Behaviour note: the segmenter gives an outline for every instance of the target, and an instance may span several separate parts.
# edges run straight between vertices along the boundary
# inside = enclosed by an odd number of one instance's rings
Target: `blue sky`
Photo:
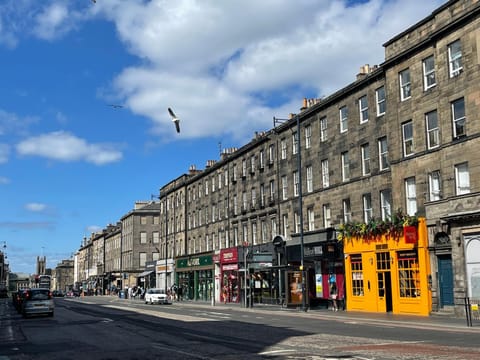
[[[302,99],[325,96],[352,82],[363,64],[380,64],[384,58],[383,43],[423,18],[446,1],[390,0],[386,1],[268,0],[217,1],[213,0],[95,0],[1,0],[0,12],[0,246],[4,245],[12,271],[34,273],[36,256],[46,255],[48,268],[69,257],[78,249],[83,237],[116,221],[133,208],[135,200],[149,200],[162,185],[188,171],[190,164],[202,170],[207,160],[219,160],[219,147],[239,147],[249,141],[256,131],[271,129],[273,116],[282,117],[300,110]],[[181,133],[177,135],[166,111],[171,106],[181,119]]]

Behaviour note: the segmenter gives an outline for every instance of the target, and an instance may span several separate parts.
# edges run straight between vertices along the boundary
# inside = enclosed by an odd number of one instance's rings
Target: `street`
[[[188,303],[175,303],[171,305],[146,305],[142,301],[126,300],[113,297],[91,297],[71,299],[56,298],[55,316],[23,319],[14,309],[9,299],[0,299],[0,360],[49,359],[104,359],[348,359],[480,359],[478,343],[480,329],[455,326],[438,326],[421,318],[417,321],[387,321],[380,319],[354,318],[347,313],[282,311],[258,308],[248,309],[231,306]]]

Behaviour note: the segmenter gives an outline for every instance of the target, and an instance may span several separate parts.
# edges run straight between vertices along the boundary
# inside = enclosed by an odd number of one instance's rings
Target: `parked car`
[[[1,288],[0,286],[0,298],[8,298],[8,293],[7,288],[2,286]]]
[[[65,293],[61,290],[56,290],[52,291],[53,298],[54,297],[64,297],[65,295]]]
[[[24,288],[22,289],[20,289],[12,293],[12,301],[14,306],[18,313],[21,313],[24,294],[28,289]]]
[[[164,289],[156,288],[151,288],[146,291],[144,298],[146,304],[150,303],[151,304],[171,304],[171,300],[169,295],[165,293]]]
[[[24,317],[27,317],[31,315],[37,315],[41,314],[50,316],[54,316],[54,302],[52,293],[49,289],[43,288],[32,288],[25,291],[22,297],[21,312]]]

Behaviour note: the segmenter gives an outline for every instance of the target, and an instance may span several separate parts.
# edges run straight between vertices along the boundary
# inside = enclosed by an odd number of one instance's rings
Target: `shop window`
[[[405,251],[403,252],[398,252],[399,286],[400,293],[400,297],[405,298],[420,297],[420,275],[418,263],[418,257],[416,251]]]
[[[351,255],[350,254],[351,260],[352,283],[352,292],[353,296],[363,296],[364,294],[363,270],[361,255],[362,254],[355,254]]]

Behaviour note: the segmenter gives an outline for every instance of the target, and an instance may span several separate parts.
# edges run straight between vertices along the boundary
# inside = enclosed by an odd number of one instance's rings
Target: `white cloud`
[[[67,23],[69,19],[69,14],[66,4],[61,4],[54,3],[49,6],[43,9],[35,18],[36,23],[34,29],[34,33],[40,38],[48,40],[54,39],[63,33],[69,30]]]
[[[96,233],[101,231],[102,229],[102,227],[96,225],[92,225],[87,227],[87,232],[92,233]]]
[[[46,204],[38,203],[29,203],[25,204],[25,209],[32,212],[42,212],[46,210],[47,209],[47,205]]]
[[[281,117],[300,108],[302,98],[326,96],[354,81],[360,65],[381,63],[384,59],[383,43],[427,15],[446,0],[373,0],[360,2],[333,0],[245,0],[240,2],[211,0],[145,1],[103,0],[93,4],[86,0],[81,3],[64,0],[6,0],[8,12],[0,10],[0,41],[11,34],[12,42],[24,33],[31,34],[30,24],[34,22],[33,35],[48,40],[55,39],[79,27],[86,20],[103,18],[114,23],[119,38],[131,54],[141,59],[140,64],[124,69],[113,82],[113,97],[120,94],[121,100],[135,113],[151,118],[153,131],[165,138],[171,137],[172,127],[166,109],[173,106],[182,120],[182,137],[221,136],[225,134],[238,138],[248,137],[256,130],[270,128],[272,115]],[[5,30],[6,19],[10,24]]]
[[[8,162],[9,155],[10,151],[10,149],[9,145],[0,143],[0,164]]]
[[[16,147],[17,152],[21,155],[39,156],[66,162],[77,161],[84,161],[98,165],[119,161],[122,157],[122,153],[114,148],[110,145],[102,144],[89,144],[84,140],[64,131],[58,131],[29,138],[17,144]]]
[[[2,176],[0,176],[0,185],[6,185],[10,183],[10,179],[6,177]]]
[[[38,117],[32,116],[26,116],[22,117],[16,114],[0,109],[0,136],[5,135],[11,135],[13,134],[18,135],[22,135],[26,134],[29,126],[34,123],[38,122]]]
[[[353,82],[360,67],[366,63],[377,64],[384,61],[384,50],[382,44],[441,4],[443,0],[420,2],[415,0],[391,1],[372,0],[351,6],[342,1],[313,0],[291,1],[255,1],[229,2],[188,0],[172,2],[157,1],[125,3],[119,0],[110,0],[103,3],[102,10],[116,25],[119,36],[131,53],[144,60],[141,65],[125,69],[115,80],[113,89],[125,98],[124,102],[133,112],[152,118],[154,131],[171,135],[172,129],[166,108],[172,106],[182,120],[182,137],[198,137],[227,134],[237,137],[248,137],[256,130],[270,128],[273,114],[281,117],[299,110],[303,96],[318,97],[328,95]]]

